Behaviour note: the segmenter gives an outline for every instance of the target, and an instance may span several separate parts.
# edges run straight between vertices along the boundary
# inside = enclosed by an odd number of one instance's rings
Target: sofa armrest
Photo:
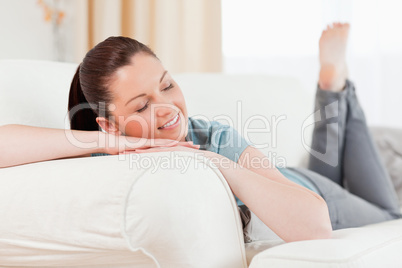
[[[188,152],[162,152],[149,154],[67,159],[50,161],[0,169],[0,250],[0,265],[29,266],[91,265],[117,267],[128,264],[146,267],[246,267],[242,228],[236,203],[228,185],[219,170],[211,167],[205,159]]]

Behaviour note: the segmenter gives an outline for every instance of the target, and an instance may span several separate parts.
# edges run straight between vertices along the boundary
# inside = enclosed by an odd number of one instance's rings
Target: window
[[[399,103],[402,98],[402,88],[400,84],[399,77],[402,72],[402,36],[400,32],[402,25],[402,17],[399,13],[402,7],[402,2],[398,0],[302,0],[222,0],[222,20],[224,67],[224,73],[262,73],[272,75],[290,76],[298,78],[304,87],[315,91],[319,71],[318,50],[318,41],[322,31],[328,23],[336,21],[347,22],[351,24],[347,59],[350,77],[357,87],[360,100],[365,110],[370,124],[396,126],[402,127],[402,121],[399,117],[402,113],[402,107]]]

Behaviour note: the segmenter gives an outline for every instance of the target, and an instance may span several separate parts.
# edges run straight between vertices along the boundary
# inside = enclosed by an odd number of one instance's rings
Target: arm
[[[196,153],[208,158],[211,162],[217,166],[225,178],[234,194],[242,201],[268,226],[280,237],[287,242],[303,240],[320,239],[326,239],[331,237],[332,229],[327,206],[325,201],[318,195],[311,191],[288,180],[275,168],[270,169],[251,167],[244,167],[223,156],[210,151],[201,151],[179,146],[170,148],[154,148],[143,150],[136,150],[136,153],[145,153],[180,150]],[[249,157],[259,157],[264,158],[265,156],[255,148],[248,146],[242,154],[238,162],[242,163],[247,154],[250,153]]]
[[[105,134],[97,131],[82,131],[44,128],[20,125],[6,125],[0,127],[0,168],[47,160],[63,158],[88,156],[92,153],[100,153],[105,151],[98,146],[100,137]],[[75,138],[76,142],[73,141]]]
[[[315,196],[319,199],[322,199],[322,197],[316,193],[306,188],[301,186],[286,178],[269,160],[262,152],[252,146],[248,146],[243,152],[240,157],[237,163],[246,168],[254,172],[270,179],[299,189]],[[268,166],[270,168],[261,167],[261,162]],[[258,159],[258,161],[255,161],[252,165],[251,159]]]
[[[131,150],[139,148],[145,148],[163,146],[173,146],[180,145],[198,149],[199,145],[194,145],[190,142],[179,142],[167,139],[143,139],[135,137],[108,134],[98,131],[83,131],[64,129],[55,129],[36,127],[21,125],[6,125],[0,127],[0,168],[48,160],[76,157],[87,157],[94,153],[104,153],[113,155],[122,153],[126,150]]]
[[[242,154],[238,162],[245,163],[244,167],[231,161],[221,165],[224,161],[216,161],[221,172],[226,179],[234,194],[241,200],[268,226],[279,236],[286,242],[314,239],[323,239],[330,238],[332,229],[326,203],[319,195],[286,179],[276,168],[260,168],[243,161],[248,153],[250,158],[255,157],[264,158],[265,156],[255,148],[249,146]],[[221,159],[223,156],[212,153],[211,157]]]

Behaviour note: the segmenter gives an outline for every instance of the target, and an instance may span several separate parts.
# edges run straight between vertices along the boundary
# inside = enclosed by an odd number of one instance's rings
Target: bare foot
[[[319,41],[319,48],[320,52],[319,55],[321,68],[319,76],[319,87],[324,90],[328,90],[338,92],[344,89],[347,76],[346,55],[346,48],[349,30],[349,24],[333,23],[332,25],[328,25],[326,30],[324,30]]]

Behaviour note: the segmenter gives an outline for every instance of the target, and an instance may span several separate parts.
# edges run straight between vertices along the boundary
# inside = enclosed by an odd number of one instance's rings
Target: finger
[[[128,154],[138,153],[135,151],[137,150],[131,150],[127,151],[124,151],[119,153],[119,155]]]
[[[135,148],[138,149],[148,149],[152,148],[167,147],[172,147],[177,145],[169,144],[153,144],[151,145],[146,145],[139,147]]]
[[[160,147],[167,147],[178,146],[176,145],[180,142],[173,140],[159,139],[155,139],[157,140],[152,141],[148,144],[147,144],[149,148]]]
[[[138,147],[133,150],[141,149],[145,149],[152,148],[152,147],[145,145],[144,146]]]
[[[195,149],[200,149],[200,145],[196,145],[194,144],[188,147]]]
[[[183,146],[191,148],[199,149],[200,147],[200,145],[196,145],[192,143],[194,142],[191,141],[189,142],[180,142],[180,145]]]
[[[162,147],[160,146],[166,147],[175,146],[180,142],[176,140],[166,139],[153,139],[151,143],[151,147]]]
[[[193,147],[193,144],[186,142],[181,142],[176,146],[178,146]]]
[[[196,144],[191,144],[191,147],[198,149],[200,148],[200,145]]]
[[[182,146],[185,147],[195,149],[199,149],[200,147],[200,145],[184,145],[186,146]]]
[[[149,139],[146,144],[145,144],[142,146],[136,148],[146,149],[148,148],[163,147],[169,147],[176,146],[180,143],[183,143],[175,140],[163,139]]]
[[[137,153],[146,153],[159,152],[166,151],[161,148],[156,149],[156,146],[155,149],[140,150],[136,150]]]
[[[144,150],[140,149],[137,149],[136,152],[141,153],[146,153],[157,152],[172,151],[176,151],[180,149],[180,146],[170,146],[168,147],[156,147]]]
[[[148,151],[146,150],[142,150],[138,149],[137,148],[136,153],[140,153],[138,154]]]
[[[164,143],[156,144],[156,143],[151,146],[147,145],[149,146],[137,147],[142,149],[147,148],[166,147],[184,146],[193,148],[197,148],[198,150],[199,146],[198,145],[194,145],[192,141],[180,142],[176,141],[174,142]]]

